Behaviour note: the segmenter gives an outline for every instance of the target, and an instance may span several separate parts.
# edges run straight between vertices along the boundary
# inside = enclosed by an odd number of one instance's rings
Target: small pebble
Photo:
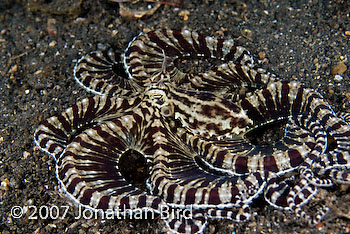
[[[26,151],[24,151],[23,154],[23,158],[26,159],[30,156],[30,153]]]
[[[49,18],[47,22],[47,30],[50,36],[56,36],[57,34],[57,29],[55,25],[56,24],[56,20],[52,18]]]
[[[56,224],[48,224],[49,227],[53,229],[57,228]]]
[[[18,66],[17,65],[13,65],[9,70],[9,73],[13,74],[17,72],[18,68]]]
[[[35,75],[38,75],[42,73],[43,71],[41,69],[37,71],[33,74]]]
[[[188,20],[190,13],[188,10],[182,10],[184,11],[180,11],[178,14],[178,16],[184,17],[183,18],[183,20],[186,21]]]
[[[55,47],[57,43],[56,41],[53,41],[49,43],[49,47]]]
[[[338,74],[340,75],[344,73],[347,69],[346,65],[343,63],[341,62],[336,65],[332,67],[331,74],[333,75]]]
[[[86,21],[86,18],[79,17],[77,18],[72,22],[77,23],[82,23]]]
[[[338,82],[341,82],[343,79],[343,77],[339,75],[335,75],[334,80]]]
[[[10,183],[8,179],[6,177],[1,183],[1,184],[0,188],[6,191],[10,189],[9,188]]]
[[[113,30],[112,33],[112,37],[116,37],[118,34],[119,33],[118,30]]]
[[[265,52],[259,52],[258,55],[261,60],[263,60],[265,58],[266,54]]]

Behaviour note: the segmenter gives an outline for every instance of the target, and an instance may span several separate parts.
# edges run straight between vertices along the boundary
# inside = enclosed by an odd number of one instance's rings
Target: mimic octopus
[[[318,192],[318,187],[329,187],[336,183],[349,183],[350,154],[350,115],[346,113],[337,116],[329,105],[319,93],[294,81],[284,81],[256,66],[250,53],[233,41],[204,36],[188,30],[159,29],[138,35],[129,44],[124,53],[111,49],[92,52],[80,59],[73,70],[76,82],[95,95],[80,101],[59,115],[49,118],[38,127],[34,135],[36,144],[55,159],[57,177],[63,192],[78,204],[93,210],[115,210],[138,209],[160,213],[165,206],[168,211],[181,211],[192,209],[191,217],[170,216],[163,219],[168,228],[175,233],[201,233],[210,219],[230,219],[238,222],[250,220],[250,204],[258,197],[262,197],[274,207],[291,211],[312,223],[318,223],[327,211],[326,207],[312,217],[301,208]],[[282,136],[273,142],[263,143],[250,140],[257,129],[282,124],[284,130]],[[146,168],[142,185],[133,183],[133,178],[123,172],[128,165],[121,162],[136,156],[137,162]],[[214,60],[219,64],[203,71],[185,71],[178,66],[190,59],[205,60]]]

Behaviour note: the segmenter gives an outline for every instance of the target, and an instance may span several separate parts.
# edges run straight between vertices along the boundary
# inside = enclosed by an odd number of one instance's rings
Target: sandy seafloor
[[[232,38],[252,52],[260,66],[284,79],[300,81],[320,92],[337,111],[346,111],[349,107],[349,69],[338,70],[339,76],[331,72],[342,66],[336,66],[339,62],[349,67],[350,51],[350,4],[346,0],[322,1],[275,1],[263,0],[183,1],[184,8],[179,8],[166,4],[152,15],[142,19],[125,19],[120,16],[118,4],[103,1],[83,0],[22,1],[18,0],[0,0],[0,176],[0,233],[166,233],[163,223],[159,218],[152,220],[76,220],[72,203],[58,192],[58,184],[55,177],[54,160],[46,154],[34,149],[33,132],[44,119],[59,113],[79,100],[90,95],[75,82],[72,76],[74,61],[89,52],[105,46],[112,45],[123,49],[131,39],[140,32],[160,27],[195,30],[205,35],[220,36],[224,38]],[[320,189],[319,195],[304,210],[313,214],[318,205],[326,204],[332,209],[322,222],[315,226],[303,222],[290,213],[277,210],[258,199],[253,206],[254,215],[248,223],[236,223],[229,221],[211,221],[203,233],[350,233],[350,189],[346,186],[336,186],[329,189]],[[61,219],[29,219],[30,211],[18,220],[11,216],[11,207],[16,206],[27,208],[31,205],[38,207],[70,206],[68,213]]]

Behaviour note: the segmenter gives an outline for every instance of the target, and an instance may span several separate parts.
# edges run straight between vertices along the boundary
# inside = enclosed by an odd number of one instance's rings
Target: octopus
[[[300,82],[283,80],[255,65],[253,57],[246,49],[235,44],[233,40],[203,36],[193,31],[181,30],[159,29],[137,35],[122,53],[110,48],[102,51],[94,51],[79,59],[74,69],[75,80],[94,96],[79,101],[59,115],[49,118],[38,127],[34,134],[35,143],[54,158],[56,165],[56,174],[62,191],[77,204],[91,210],[104,212],[113,211],[139,210],[161,214],[165,211],[181,215],[168,215],[161,218],[172,233],[202,233],[209,219],[227,219],[239,222],[249,221],[251,214],[251,204],[260,196],[271,206],[288,211],[313,224],[319,222],[327,212],[327,207],[323,207],[315,214],[308,214],[303,208],[317,193],[319,188],[350,183],[350,114],[344,113],[337,115],[319,93],[312,89],[303,86]],[[265,142],[256,137],[259,129],[281,126],[283,130],[281,136],[272,141]],[[194,68],[184,69],[180,66],[190,60],[208,61],[215,64],[202,71]],[[136,163],[136,172],[131,175],[126,173],[132,166]],[[141,167],[142,176],[135,176]],[[136,177],[143,177],[136,184]]]

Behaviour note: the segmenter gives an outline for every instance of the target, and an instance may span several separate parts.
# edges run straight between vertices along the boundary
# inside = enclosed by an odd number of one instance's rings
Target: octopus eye
[[[172,106],[171,105],[168,105],[161,107],[161,113],[164,117],[168,117],[172,115],[174,111],[173,110]]]

